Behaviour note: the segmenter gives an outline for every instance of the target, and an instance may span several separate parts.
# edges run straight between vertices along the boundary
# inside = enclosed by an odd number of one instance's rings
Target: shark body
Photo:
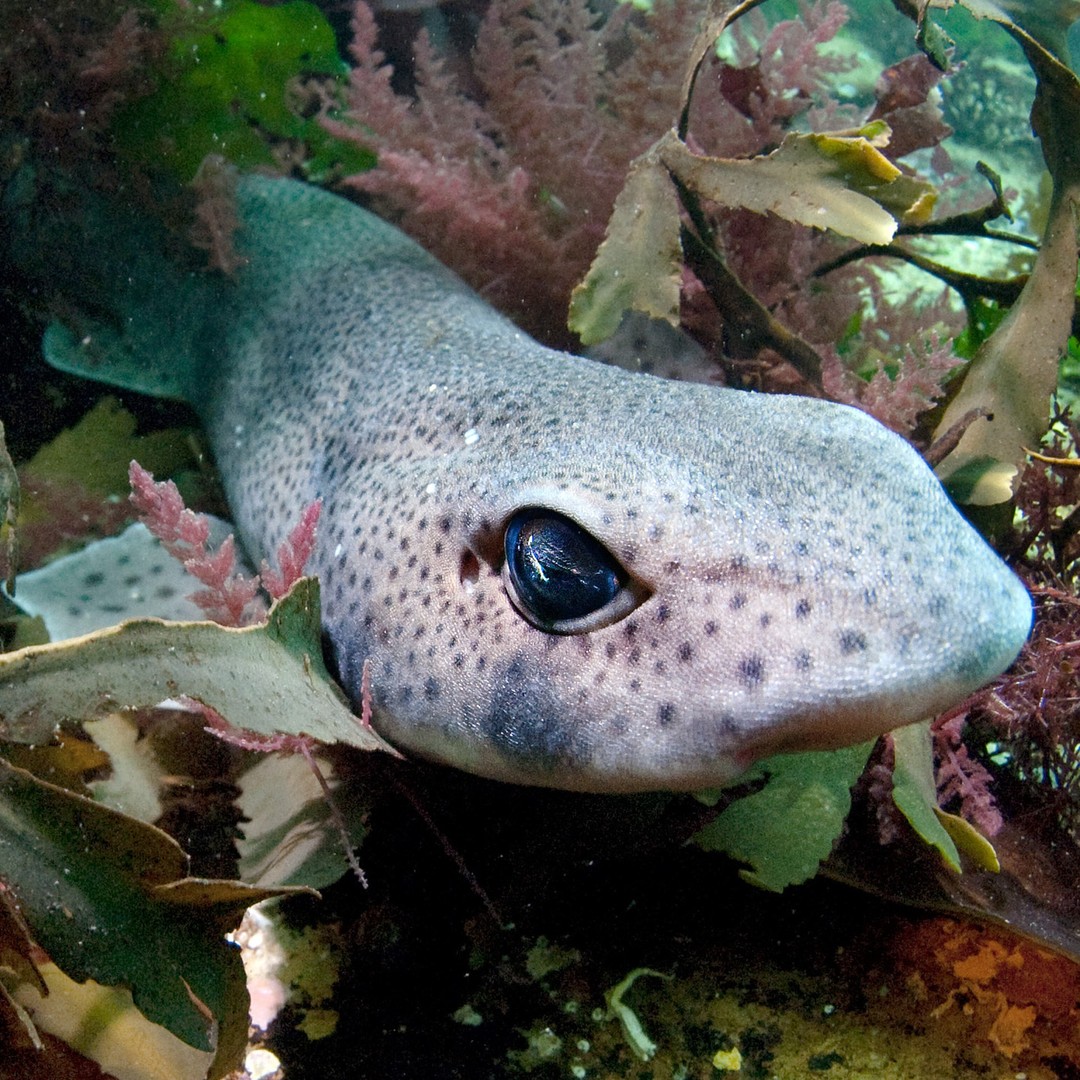
[[[670,382],[547,349],[528,338],[398,230],[340,198],[292,181],[248,177],[239,181],[240,249],[249,261],[230,283],[158,264],[140,249],[112,293],[114,320],[50,326],[45,351],[55,365],[116,383],[188,399],[203,417],[241,538],[254,556],[271,552],[308,502],[324,500],[313,570],[322,582],[324,632],[340,681],[357,701],[364,660],[370,660],[375,727],[400,749],[501,780],[589,791],[692,789],[726,783],[753,761],[775,752],[851,744],[942,710],[1004,670],[1026,639],[1032,614],[1026,590],[952,506],[930,471],[908,445],[861,412],[837,404]]]

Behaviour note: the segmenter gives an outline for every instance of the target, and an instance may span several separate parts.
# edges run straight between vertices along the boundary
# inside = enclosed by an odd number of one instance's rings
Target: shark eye
[[[614,621],[637,603],[625,589],[629,576],[611,553],[589,533],[567,517],[548,509],[530,508],[518,512],[510,521],[504,534],[505,561],[503,574],[508,593],[521,614],[540,629],[557,632],[580,632]],[[623,593],[629,602],[616,604],[606,618],[590,619],[608,609]]]

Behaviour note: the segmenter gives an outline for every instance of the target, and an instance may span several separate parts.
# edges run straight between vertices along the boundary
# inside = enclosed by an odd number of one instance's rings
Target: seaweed
[[[355,9],[354,65],[347,76],[323,16],[305,3],[267,7],[231,0],[218,10],[94,4],[67,41],[45,17],[8,42],[10,100],[26,103],[50,77],[67,86],[22,112],[1,112],[6,129],[41,153],[87,154],[99,184],[160,172],[200,187],[195,242],[226,275],[240,269],[230,242],[228,163],[293,170],[368,200],[401,221],[531,329],[565,342],[564,318],[574,282],[584,278],[611,212],[610,244],[579,295],[578,326],[588,336],[608,331],[625,301],[691,325],[730,382],[821,390],[871,409],[893,427],[920,436],[952,428],[956,412],[925,420],[959,359],[947,343],[964,315],[944,289],[925,305],[890,298],[877,268],[885,257],[919,267],[958,292],[969,316],[968,347],[994,390],[982,393],[971,373],[954,409],[995,411],[1014,388],[1001,374],[1017,353],[1015,323],[1038,324],[1039,380],[1023,397],[1025,437],[1035,431],[1051,356],[1073,315],[1074,235],[1041,257],[1027,284],[1015,277],[999,287],[921,256],[911,244],[939,234],[1016,241],[991,225],[1011,211],[993,176],[986,205],[930,218],[931,202],[949,185],[941,170],[917,174],[907,155],[938,151],[948,131],[936,108],[937,68],[920,56],[889,66],[871,103],[838,105],[830,82],[845,66],[824,48],[840,34],[845,11],[837,4],[811,6],[798,18],[751,33],[749,9],[661,2],[650,17],[622,9],[603,23],[583,4],[493,2],[470,57],[450,57],[425,38],[418,43],[415,95],[396,92],[378,47],[376,20],[363,4]],[[1076,840],[1080,775],[1073,653],[1079,636],[1076,435],[1063,413],[1052,436],[1015,482],[1020,515],[1005,540],[1031,580],[1040,617],[1032,642],[1010,676],[912,740],[935,740],[939,802],[1000,841],[1004,863],[1020,820],[1042,846]],[[314,587],[296,579],[315,525],[309,511],[284,558],[279,580],[264,568],[261,578],[281,600],[270,629],[228,631],[199,622],[152,643],[161,652],[211,641],[194,663],[235,681],[243,644],[303,629],[297,647],[269,662],[276,678],[288,666],[295,731],[269,731],[229,750],[311,749],[307,694],[324,694],[347,741],[369,746],[369,732],[342,708],[321,666]],[[782,782],[759,792],[771,834],[752,818],[753,797],[731,803],[742,832],[716,845],[754,862],[748,875],[776,889],[813,875],[843,830],[849,790],[870,748],[864,746],[821,778],[792,782],[778,761],[761,769]],[[915,863],[971,862],[935,809],[929,753],[892,742],[872,757],[870,806],[882,859],[910,874],[900,842],[911,821],[936,847],[919,846]],[[1022,40],[1040,77],[1037,119],[1058,183],[1051,206],[1052,225],[1073,205],[1074,165],[1068,148],[1076,90],[1051,51],[1008,20],[1004,28]],[[295,844],[326,848],[325,836],[302,840],[318,791],[280,823],[254,811],[237,862],[243,880],[277,888]],[[312,780],[265,755],[244,773],[241,807]],[[965,966],[939,1000],[951,1017],[964,995],[995,994],[1015,952],[978,947],[1001,962],[990,974]],[[1018,996],[988,1020],[1001,1052],[1018,1058],[1038,1023]],[[78,710],[122,681],[76,682],[66,660],[52,672],[67,689],[45,694],[69,729]],[[4,771],[6,792],[44,804],[60,820],[76,803],[15,771]],[[71,839],[61,853],[82,881],[90,871],[131,884],[111,856],[88,865]],[[161,1018],[191,1042],[207,1044],[206,1025],[172,1003]],[[22,735],[47,742],[60,718],[31,703]],[[807,198],[829,204],[845,241],[807,225]],[[372,905],[363,932],[390,940],[388,966],[398,954],[398,928]],[[81,769],[86,760],[66,741],[57,748],[73,784],[107,785]],[[72,487],[49,504],[53,527],[85,512]],[[229,552],[204,565],[220,601],[234,572]],[[770,215],[753,196],[795,180],[795,196]],[[282,683],[259,676],[248,680],[250,712]],[[87,496],[111,527],[128,513],[101,494]],[[304,874],[321,886],[343,872],[341,856]],[[143,855],[168,846],[124,820],[122,837],[136,834]],[[20,968],[34,953],[25,928],[9,933]],[[238,988],[232,987],[226,1011],[234,1060]],[[214,805],[220,831],[235,828],[235,813],[196,797],[195,806]],[[638,275],[628,295],[613,286],[612,266]],[[235,773],[223,766],[212,794],[229,799]],[[819,819],[792,839],[808,818],[799,800],[816,796]],[[131,768],[139,750],[109,751],[116,770]],[[73,138],[82,93],[92,99],[84,131]],[[235,623],[251,616],[246,600],[225,605]],[[924,41],[936,36],[922,6],[915,12]],[[824,1051],[806,1056],[812,1069],[839,1063]],[[707,1054],[731,1053],[734,1038],[725,1033]],[[19,732],[6,731],[5,752],[22,753]],[[184,56],[195,45],[210,58],[202,69]],[[730,42],[722,56],[712,46],[719,29]],[[191,951],[212,954],[216,946],[198,939]],[[707,20],[699,40],[692,12]],[[998,461],[1017,463],[1012,444]]]

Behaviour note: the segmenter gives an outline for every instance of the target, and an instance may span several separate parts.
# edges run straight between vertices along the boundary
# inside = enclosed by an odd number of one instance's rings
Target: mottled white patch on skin
[[[132,524],[120,535],[91,543],[79,551],[52,561],[42,568],[17,576],[15,602],[25,613],[42,617],[52,642],[77,637],[130,619],[152,617],[181,621],[205,619],[204,612],[187,598],[201,586],[141,524]],[[210,547],[216,547],[232,528],[228,523],[212,517]]]

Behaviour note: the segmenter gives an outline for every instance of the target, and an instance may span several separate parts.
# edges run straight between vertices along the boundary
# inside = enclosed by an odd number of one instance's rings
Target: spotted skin
[[[693,789],[728,781],[755,759],[776,751],[843,745],[941,710],[1005,669],[1030,629],[1030,601],[1022,586],[951,506],[933,476],[905,443],[856,410],[811,399],[759,395],[661,380],[548,350],[526,337],[399,232],[341,199],[290,181],[248,178],[240,182],[241,246],[251,260],[203,318],[200,379],[187,391],[205,421],[237,525],[253,554],[271,551],[306,503],[323,498],[321,530],[312,568],[322,580],[324,628],[342,684],[357,698],[363,662],[370,659],[375,727],[401,749],[498,779],[579,790]],[[584,527],[617,558],[637,587],[640,604],[623,618],[581,634],[551,634],[528,623],[511,604],[503,574],[503,527],[520,507],[550,507]]]

